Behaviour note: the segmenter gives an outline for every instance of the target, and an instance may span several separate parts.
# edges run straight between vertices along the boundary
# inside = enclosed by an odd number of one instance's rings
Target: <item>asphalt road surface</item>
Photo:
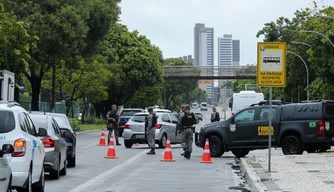
[[[218,158],[212,158],[213,164],[204,164],[200,163],[204,151],[194,145],[192,157],[188,160],[181,156],[182,150],[180,145],[172,145],[172,151],[175,162],[160,162],[164,154],[164,149],[156,149],[156,155],[148,155],[145,153],[149,151],[147,144],[142,144],[128,149],[124,147],[122,138],[119,139],[123,146],[116,146],[116,153],[119,159],[108,159],[104,158],[107,152],[107,147],[103,147],[97,146],[101,132],[92,132],[78,135],[77,154],[77,166],[74,168],[67,168],[67,176],[61,176],[59,180],[46,180],[46,192],[145,192],[161,192],[165,191],[186,192],[201,192],[206,191],[210,192],[233,191],[248,191],[241,176],[238,175],[239,172],[238,167],[231,165],[235,162],[233,154],[229,152]],[[209,123],[210,119],[210,114],[212,110],[209,108],[207,112],[203,111],[203,120],[196,126],[197,132],[203,124]],[[227,111],[227,118],[230,117],[231,112]],[[262,152],[264,156],[266,152]]]

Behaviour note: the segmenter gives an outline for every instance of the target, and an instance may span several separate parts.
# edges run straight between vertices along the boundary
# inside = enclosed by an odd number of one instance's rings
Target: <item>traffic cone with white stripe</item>
[[[174,162],[175,160],[173,158],[172,152],[171,150],[170,139],[168,136],[167,141],[164,154],[164,159],[160,161],[165,162]]]
[[[114,145],[114,140],[112,135],[110,135],[110,141],[109,146],[107,152],[107,156],[106,154],[105,158],[114,159],[118,159],[118,156],[117,158],[116,153]]]
[[[106,146],[106,142],[104,130],[102,127],[102,131],[100,139],[98,146]]]
[[[201,163],[212,163],[211,159],[210,150],[209,141],[207,137],[206,139],[205,145],[204,147],[202,159]]]

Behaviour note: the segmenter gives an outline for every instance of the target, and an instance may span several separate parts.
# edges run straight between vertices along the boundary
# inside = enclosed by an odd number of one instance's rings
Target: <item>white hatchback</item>
[[[15,102],[2,102],[0,104],[0,147],[5,144],[11,144],[14,148],[12,155],[6,156],[12,171],[12,188],[15,189],[19,192],[43,192],[45,187],[44,172],[44,166],[43,168],[45,153],[43,144],[39,137],[43,137],[47,135],[46,129],[40,128],[36,133],[36,129],[26,110],[17,103]]]

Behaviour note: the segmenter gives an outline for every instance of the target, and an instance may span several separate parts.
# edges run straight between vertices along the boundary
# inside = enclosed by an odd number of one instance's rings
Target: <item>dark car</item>
[[[202,113],[198,112],[193,113],[195,114],[195,115],[198,119],[199,120],[203,121],[201,120],[203,120],[203,116]]]
[[[272,106],[272,127],[271,129],[272,147],[281,147],[282,151],[285,155],[298,154],[302,154],[304,150],[310,153],[315,152],[323,152],[330,148],[333,143],[334,135],[334,101],[320,101],[320,102],[281,104]],[[195,133],[195,144],[203,149],[206,137],[209,139],[211,156],[216,157],[222,156],[224,152],[232,151],[235,156],[240,157],[246,156],[250,150],[263,149],[268,148],[269,128],[268,124],[269,116],[269,106],[265,104],[261,105],[253,106],[241,110],[228,120],[209,124],[202,127],[199,133]]]
[[[120,115],[119,126],[119,134],[117,135],[122,136],[124,131],[124,126],[133,115],[137,113],[142,113],[143,111],[143,109],[137,108],[124,108],[121,113]]]
[[[74,127],[73,130],[66,115],[65,114],[57,113],[45,113],[48,115],[54,117],[58,124],[62,135],[63,137],[65,132],[68,133],[67,131],[69,131],[69,136],[65,137],[65,140],[68,148],[67,149],[67,155],[68,167],[75,167],[76,165],[76,140],[77,140],[76,136],[75,131],[79,131],[80,128],[78,127]]]

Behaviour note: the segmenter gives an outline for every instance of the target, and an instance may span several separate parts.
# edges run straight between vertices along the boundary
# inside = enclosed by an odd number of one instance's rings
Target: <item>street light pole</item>
[[[323,37],[329,41],[333,47],[334,49],[334,44],[333,43],[328,37],[321,33],[316,31],[312,31],[302,30],[299,32],[306,33],[314,33],[319,35]]]
[[[308,46],[310,49],[312,46],[306,43],[302,42],[291,41],[292,44],[299,44]]]
[[[303,58],[299,55],[293,52],[289,51],[286,52],[289,53],[290,53],[296,56],[301,59],[302,63],[303,62],[306,69],[307,79],[307,88],[309,88],[309,72],[308,67],[306,63]],[[307,100],[309,103],[309,97],[310,93],[309,95],[309,90],[307,90]]]

